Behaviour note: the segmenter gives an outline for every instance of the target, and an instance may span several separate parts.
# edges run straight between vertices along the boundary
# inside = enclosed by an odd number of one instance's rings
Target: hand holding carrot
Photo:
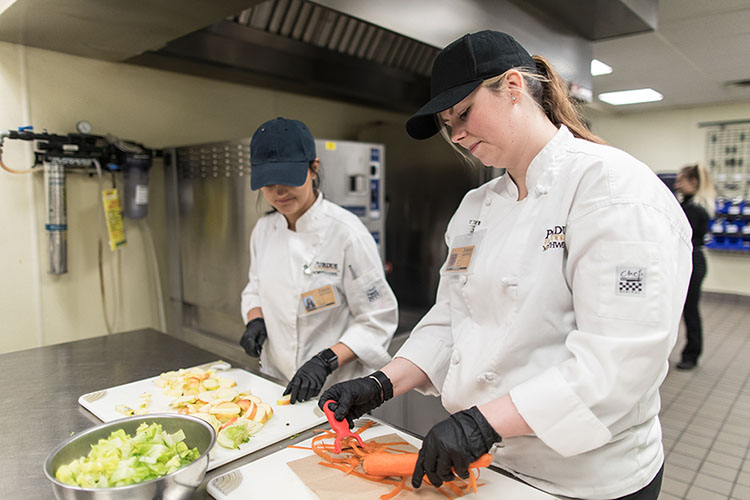
[[[445,481],[450,481],[456,476],[465,479],[469,477],[469,468],[472,462],[488,452],[494,443],[501,441],[501,437],[497,433],[489,424],[477,407],[473,406],[469,409],[458,412],[435,425],[428,433],[423,442],[412,474],[412,486],[416,488],[420,487],[424,476],[427,476],[431,484],[438,487]]]

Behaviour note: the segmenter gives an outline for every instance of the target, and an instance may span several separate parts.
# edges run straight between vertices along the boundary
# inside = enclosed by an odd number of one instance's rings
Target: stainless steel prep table
[[[0,415],[2,426],[0,462],[0,495],[4,498],[33,499],[54,498],[52,489],[42,470],[45,457],[73,432],[80,432],[101,422],[78,404],[78,396],[89,392],[151,377],[167,370],[197,365],[219,359],[217,355],[151,329],[145,329],[21,351],[0,355],[0,371],[2,375],[2,409]],[[211,471],[206,476],[207,480],[286,446],[290,443],[285,441]],[[227,358],[234,365],[258,373],[249,358],[244,365]],[[206,480],[193,497],[197,499],[211,498],[205,491]]]

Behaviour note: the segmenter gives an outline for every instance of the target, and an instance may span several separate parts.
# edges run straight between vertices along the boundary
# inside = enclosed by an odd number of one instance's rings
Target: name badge
[[[480,250],[486,230],[474,231],[459,236],[455,238],[452,244],[446,264],[444,272],[454,274],[467,274],[472,271],[473,265]]]
[[[303,309],[306,314],[323,310],[337,305],[337,300],[335,292],[332,285],[327,285],[301,294],[302,303]]]

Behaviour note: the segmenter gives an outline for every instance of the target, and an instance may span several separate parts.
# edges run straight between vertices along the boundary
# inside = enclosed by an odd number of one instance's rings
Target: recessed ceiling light
[[[643,89],[638,89],[622,91],[602,93],[598,95],[598,99],[613,105],[621,105],[659,101],[663,99],[662,94],[650,88]]]
[[[613,69],[608,65],[596,59],[591,59],[590,72],[592,76],[596,76],[609,74],[613,72]]]

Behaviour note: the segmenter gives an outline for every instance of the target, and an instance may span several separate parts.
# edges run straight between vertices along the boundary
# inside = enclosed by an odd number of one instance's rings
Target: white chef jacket
[[[319,194],[317,201],[295,222],[296,231],[290,230],[284,216],[277,212],[264,216],[258,221],[251,234],[249,281],[241,294],[241,314],[246,323],[249,309],[261,307],[268,334],[261,351],[261,372],[288,382],[300,366],[322,350],[342,341],[359,359],[336,369],[326,381],[326,385],[364,375],[387,364],[391,358],[387,351],[398,321],[396,298],[385,279],[383,268],[375,241],[361,221],[350,212],[326,200]],[[303,293],[332,286],[337,305],[308,312],[303,301]]]
[[[674,346],[691,270],[691,229],[676,199],[648,167],[622,151],[576,138],[563,126],[529,165],[526,180],[529,196],[518,202],[518,190],[507,174],[468,192],[451,220],[445,236],[449,250],[472,226],[485,234],[469,273],[450,273],[443,264],[436,303],[416,327],[396,356],[411,360],[427,374],[431,382],[419,390],[441,396],[444,407],[452,413],[508,395],[535,434],[504,439],[494,452],[495,462],[527,482],[552,494],[591,499],[615,498],[640,490],[656,475],[664,460],[658,414],[660,408],[659,387],[668,370],[668,355]]]

